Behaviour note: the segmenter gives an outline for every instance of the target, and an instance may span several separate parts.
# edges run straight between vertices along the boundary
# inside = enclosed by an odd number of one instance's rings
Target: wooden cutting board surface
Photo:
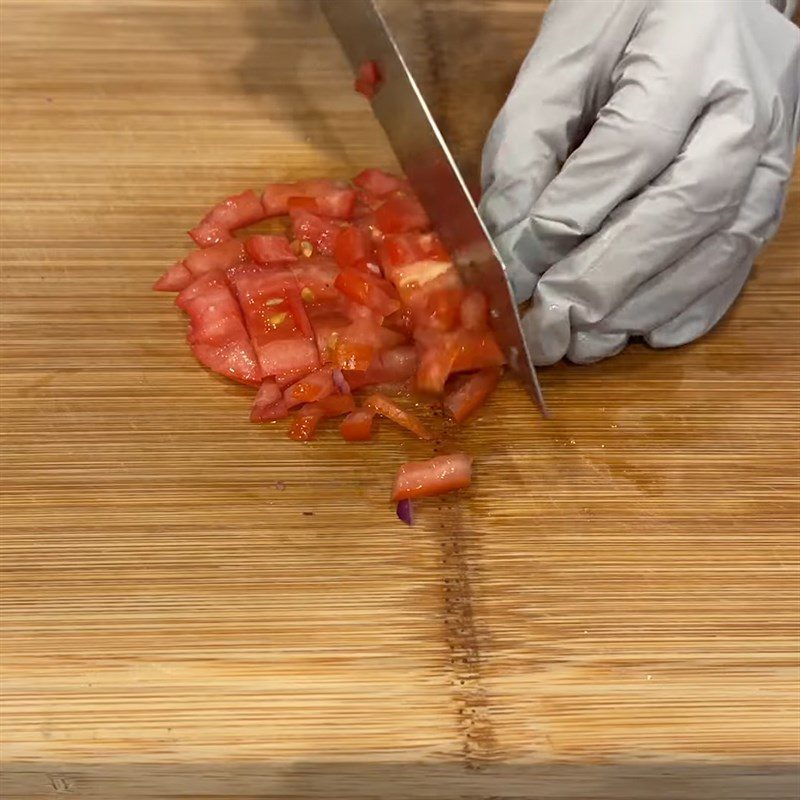
[[[387,496],[397,463],[431,451],[385,425],[374,443],[344,447],[333,429],[307,447],[287,441],[281,428],[248,423],[249,391],[210,376],[194,362],[183,339],[186,325],[170,298],[149,291],[154,278],[188,247],[183,232],[217,199],[252,185],[314,175],[346,177],[369,165],[393,167],[392,156],[365,102],[352,92],[344,59],[311,5],[289,0],[4,0],[2,8],[3,532],[3,797],[169,798],[598,798],[781,798],[796,797],[798,736],[798,501],[800,188],[795,180],[784,224],[732,313],[702,342],[668,353],[636,346],[604,364],[546,369],[541,377],[555,417],[544,423],[515,384],[504,385],[479,421],[460,431],[442,430],[437,447],[465,449],[476,456],[475,487],[459,497],[426,503],[412,530],[397,522]],[[478,143],[538,25],[543,2],[423,3],[440,87],[437,107],[469,172],[475,168]],[[458,77],[472,82],[472,93],[457,94]]]

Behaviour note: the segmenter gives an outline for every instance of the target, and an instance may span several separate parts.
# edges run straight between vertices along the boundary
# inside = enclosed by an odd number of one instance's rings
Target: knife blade
[[[455,265],[466,284],[481,289],[488,298],[492,328],[511,368],[519,377],[546,418],[548,411],[521,327],[521,321],[504,265],[481,219],[453,157],[385,20],[373,0],[320,0],[322,10],[354,70],[366,61],[376,61],[381,75],[380,87],[372,100],[373,112],[381,124],[408,179],[444,243],[453,256]]]

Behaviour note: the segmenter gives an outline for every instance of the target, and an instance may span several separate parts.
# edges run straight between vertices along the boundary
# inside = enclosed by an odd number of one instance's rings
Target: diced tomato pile
[[[447,252],[405,179],[369,168],[348,183],[323,179],[267,185],[260,196],[249,190],[218,203],[189,234],[199,247],[167,270],[156,282],[155,290],[178,292],[176,303],[190,318],[188,341],[196,358],[211,371],[258,389],[250,414],[255,423],[291,418],[287,435],[300,442],[313,439],[319,427],[334,421],[346,441],[364,441],[372,437],[378,418],[388,420],[423,440],[433,438],[421,418],[388,396],[385,387],[402,388],[438,398],[451,418],[461,424],[479,409],[500,381],[504,358],[491,331],[486,299],[478,290],[465,288]],[[403,465],[392,497],[401,502],[468,486],[472,461],[462,453]],[[234,233],[269,218],[285,218],[286,234]]]

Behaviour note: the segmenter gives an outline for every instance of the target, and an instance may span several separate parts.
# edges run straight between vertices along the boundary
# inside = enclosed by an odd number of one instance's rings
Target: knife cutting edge
[[[372,100],[373,111],[381,124],[407,177],[451,255],[464,282],[482,290],[488,298],[493,330],[511,368],[520,378],[546,418],[549,414],[522,330],[519,314],[505,268],[453,158],[386,22],[373,0],[319,0],[323,11],[355,72],[364,61],[376,61],[381,77],[380,87]]]

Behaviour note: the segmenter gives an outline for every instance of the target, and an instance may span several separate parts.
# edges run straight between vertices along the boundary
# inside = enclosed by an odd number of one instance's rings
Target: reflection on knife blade
[[[465,282],[484,291],[489,299],[493,329],[511,368],[519,375],[546,417],[548,412],[521,328],[519,315],[504,267],[452,157],[385,21],[372,0],[321,0],[322,9],[354,69],[366,61],[374,60],[378,63],[382,80],[380,89],[372,100],[374,113],[382,125],[403,169],[445,244],[453,255],[456,266]]]

